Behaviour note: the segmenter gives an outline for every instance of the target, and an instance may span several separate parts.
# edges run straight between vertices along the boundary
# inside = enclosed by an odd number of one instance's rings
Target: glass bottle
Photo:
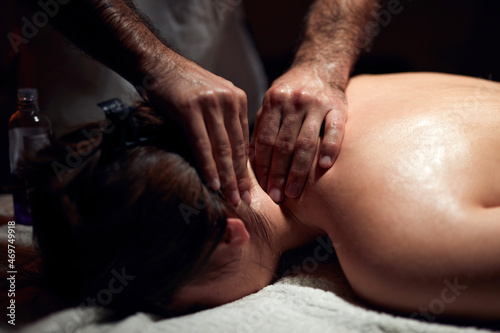
[[[9,145],[10,167],[13,183],[14,211],[16,223],[27,225],[32,225],[29,202],[30,186],[22,176],[23,166],[23,161],[26,157],[33,156],[41,149],[50,144],[51,128],[51,124],[47,117],[40,112],[38,105],[38,90],[31,88],[20,88],[17,95],[18,103],[17,111],[11,117],[9,121]]]

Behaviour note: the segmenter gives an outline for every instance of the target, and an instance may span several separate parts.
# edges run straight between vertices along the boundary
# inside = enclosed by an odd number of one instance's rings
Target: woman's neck
[[[265,215],[270,223],[272,224],[270,232],[272,237],[271,252],[279,256],[283,253],[308,243],[318,237],[326,234],[323,230],[306,224],[299,220],[287,206],[277,204],[263,191],[256,181],[251,190],[252,201],[251,206],[252,209]]]

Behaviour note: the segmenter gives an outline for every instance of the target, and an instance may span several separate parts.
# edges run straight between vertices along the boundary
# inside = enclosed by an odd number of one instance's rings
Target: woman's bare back
[[[412,313],[427,310],[435,314],[454,315],[464,314],[485,317],[500,317],[500,84],[484,80],[444,74],[416,73],[357,77],[353,79],[347,89],[349,116],[341,152],[333,168],[326,172],[318,168],[312,171],[304,193],[298,200],[285,202],[301,220],[324,228],[338,247],[337,252],[344,271],[354,290],[362,297],[381,306]]]

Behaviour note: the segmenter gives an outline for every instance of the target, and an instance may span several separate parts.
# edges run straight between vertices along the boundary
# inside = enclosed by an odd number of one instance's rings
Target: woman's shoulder
[[[495,79],[492,74],[483,76],[473,77],[455,74],[431,72],[407,72],[403,73],[373,74],[363,74],[355,76],[351,79],[347,88],[347,94],[351,93],[355,91],[362,91],[366,89],[385,89],[392,88],[405,89],[441,87],[445,86],[449,88],[458,87],[462,88],[467,87],[474,89],[500,89],[500,83],[494,81]]]
[[[354,76],[350,79],[350,83],[365,80],[369,80],[373,81],[380,80],[417,80],[421,79],[424,80],[428,79],[449,80],[485,80],[494,81],[495,78],[490,74],[483,76],[480,75],[476,77],[462,75],[460,74],[438,72],[418,71],[413,72],[398,72],[394,73],[372,74],[361,74]]]

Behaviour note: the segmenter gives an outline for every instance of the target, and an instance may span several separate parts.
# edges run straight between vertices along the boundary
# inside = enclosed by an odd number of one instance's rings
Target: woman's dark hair
[[[169,126],[148,108],[140,107],[131,115],[140,134],[155,138],[155,143],[117,150],[117,139],[124,131],[111,122],[95,124],[67,135],[42,153],[26,172],[37,182],[32,196],[35,236],[41,251],[44,275],[50,287],[76,304],[108,306],[123,315],[139,311],[168,315],[166,308],[179,288],[202,275],[207,268],[205,263],[225,232],[227,213],[238,215],[219,193],[209,190],[198,174],[181,133],[175,127]],[[264,226],[255,232],[269,242]],[[260,219],[251,213],[242,220]]]

